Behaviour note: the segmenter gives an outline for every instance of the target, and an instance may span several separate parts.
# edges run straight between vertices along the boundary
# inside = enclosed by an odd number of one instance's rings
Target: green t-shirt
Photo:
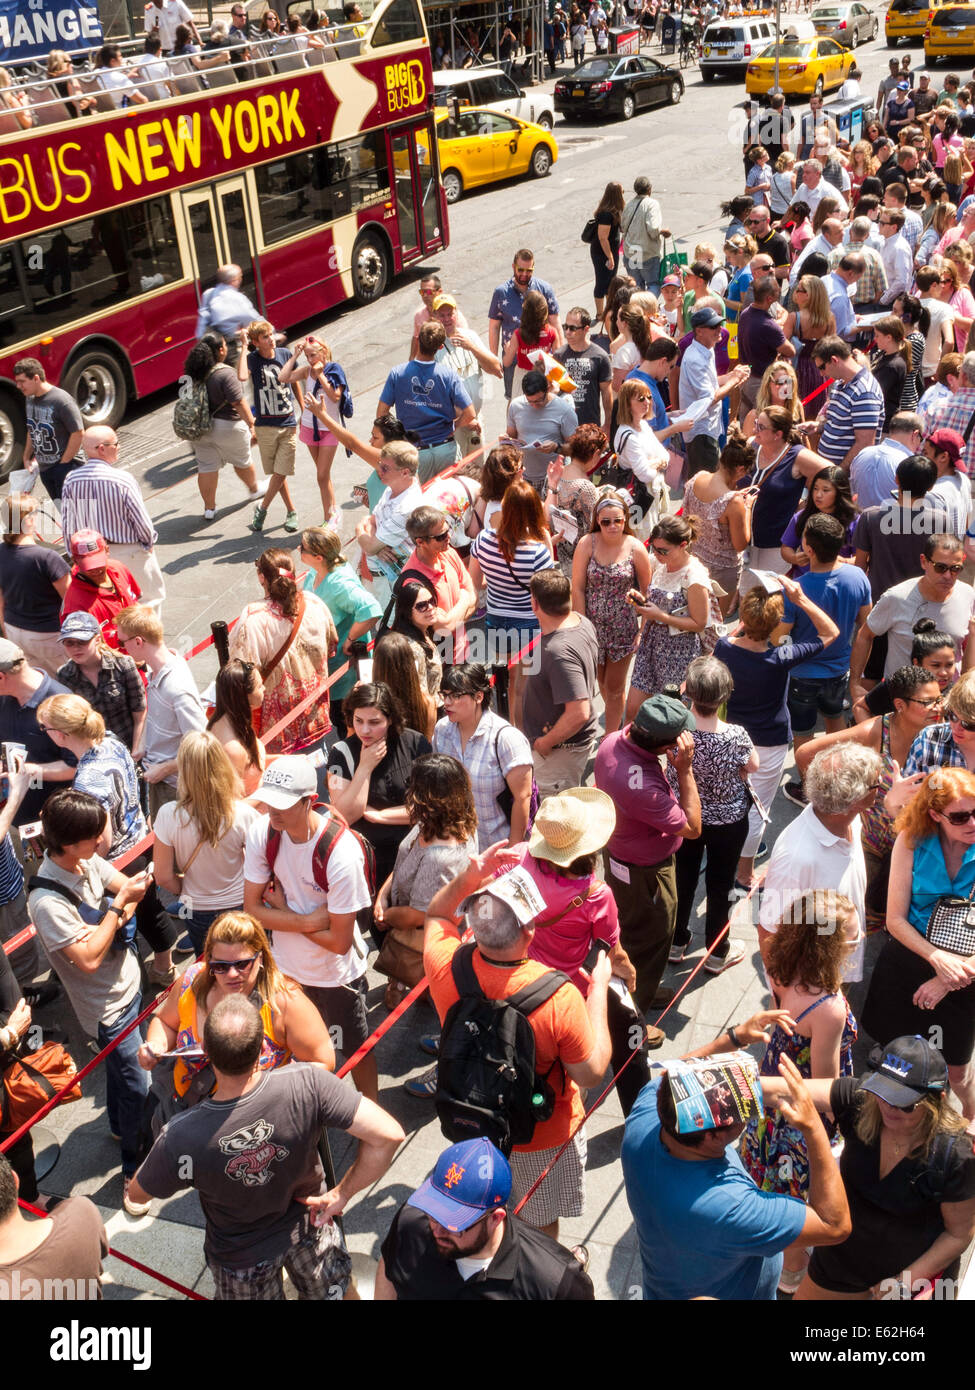
[[[302,588],[313,593],[325,603],[331,613],[338,635],[339,643],[335,656],[329,659],[328,666],[329,674],[338,669],[347,659],[341,647],[354,624],[382,615],[382,606],[364,587],[348,562],[336,566],[316,587],[314,572],[308,572]],[[350,669],[329,691],[331,700],[341,698],[351,690],[355,679],[355,671]]]

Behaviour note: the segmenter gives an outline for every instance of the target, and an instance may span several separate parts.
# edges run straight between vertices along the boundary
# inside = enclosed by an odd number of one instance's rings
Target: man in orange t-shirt
[[[450,544],[450,524],[444,512],[439,508],[425,504],[416,508],[407,520],[406,530],[416,549],[404,562],[403,573],[416,572],[424,576],[434,588],[439,608],[444,615],[444,621],[436,626],[437,637],[449,632],[453,649],[442,653],[445,665],[467,661],[468,645],[464,623],[476,607],[476,594],[473,583],[463,562]]]
[[[429,905],[424,938],[424,967],[441,1024],[458,997],[450,962],[461,944],[460,907],[469,896],[464,924],[472,928],[476,945],[473,960],[474,973],[487,998],[507,998],[548,972],[548,968],[527,958],[534,927],[522,925],[507,904],[489,892],[479,892],[497,873],[517,866],[518,853],[499,843],[471,860],[459,876],[436,893]],[[517,1204],[580,1123],[585,1112],[579,1087],[591,1087],[601,1080],[610,1059],[611,1046],[607,1023],[607,987],[611,972],[608,957],[602,952],[592,974],[592,984],[586,1001],[573,983],[567,983],[528,1017],[536,1042],[536,1072],[542,1076],[557,1062],[550,1079],[556,1097],[552,1117],[537,1124],[531,1142],[514,1147],[510,1157],[513,1202]],[[586,1141],[581,1130],[520,1213],[524,1221],[558,1239],[558,1220],[583,1214]]]

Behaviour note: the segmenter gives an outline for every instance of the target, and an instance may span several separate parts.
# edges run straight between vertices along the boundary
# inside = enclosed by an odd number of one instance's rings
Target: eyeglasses
[[[38,721],[38,726],[39,731],[45,734],[49,734],[51,731],[49,727],[42,724]]]
[[[443,542],[448,540],[450,535],[449,529],[445,529],[443,532],[435,535],[431,535],[423,538],[428,542]]]
[[[260,954],[256,954],[250,957],[232,961],[226,961],[210,960],[209,965],[210,972],[215,975],[224,975],[233,971],[241,975],[246,974],[255,962],[260,959]]]
[[[633,396],[633,400],[639,403],[650,405],[651,399],[649,396],[639,395],[634,397]]]
[[[663,558],[667,556],[671,553],[672,547],[661,547],[657,545],[651,545],[652,552],[659,557]]]
[[[959,575],[964,568],[963,564],[950,564],[943,562],[929,562],[935,573],[942,575],[949,573],[955,576]]]
[[[427,611],[436,608],[436,601],[433,599],[427,599],[425,600],[419,600],[415,602],[414,609],[421,611]]]
[[[959,827],[969,823],[975,820],[975,809],[968,810],[950,811],[945,811],[941,813],[945,819],[953,826]]]
[[[954,284],[953,278],[949,276],[950,277],[941,277],[940,282],[942,284]]]
[[[946,711],[948,720],[953,724],[957,724],[963,730],[967,732],[975,732],[975,722],[963,719],[953,710],[949,709]]]
[[[474,692],[470,691],[449,692],[441,690],[441,697],[445,705],[454,702],[463,698],[473,698]]]
[[[908,702],[917,703],[925,708],[933,708],[940,707],[943,703],[943,697],[940,696],[927,699],[922,699],[918,697],[907,697]]]

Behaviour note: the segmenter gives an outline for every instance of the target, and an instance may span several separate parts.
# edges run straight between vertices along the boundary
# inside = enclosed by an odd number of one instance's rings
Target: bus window
[[[214,225],[212,205],[208,193],[196,199],[184,198],[187,211],[196,259],[201,294],[216,284],[216,272],[222,262]]]
[[[307,151],[255,168],[254,173],[265,244],[272,244],[382,201],[389,195],[389,183],[384,131],[374,131],[349,140]]]
[[[422,23],[415,0],[394,0],[393,4],[385,12],[373,31],[371,38],[371,47],[379,47],[400,43],[410,40],[420,40],[423,36]]]
[[[36,235],[8,248],[4,254],[10,260],[0,263],[0,331],[5,342],[29,340],[52,330],[69,306],[72,317],[80,318],[182,278],[170,200],[163,198],[108,212]],[[17,288],[19,273],[28,289],[26,305]]]

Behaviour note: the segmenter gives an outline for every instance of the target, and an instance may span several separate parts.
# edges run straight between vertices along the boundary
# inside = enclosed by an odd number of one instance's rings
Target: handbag
[[[41,1045],[38,1050],[23,1057],[13,1053],[12,1060],[4,1067],[0,1089],[0,1133],[9,1134],[31,1119],[56,1093],[61,1091],[77,1074],[75,1063],[63,1045],[55,1041]],[[76,1087],[63,1098],[62,1104],[81,1099],[81,1087]]]
[[[971,956],[975,951],[975,886],[967,899],[951,895],[943,895],[938,898],[928,919],[926,937],[932,946],[955,955]]]
[[[397,938],[395,932],[391,931],[384,936],[381,948],[373,964],[378,972],[411,988],[415,986],[425,975],[422,950],[416,950]],[[422,937],[422,929],[418,934]]]
[[[672,251],[666,252],[666,241],[663,246],[663,253],[660,261],[659,276],[661,283],[667,274],[678,273],[689,265],[687,253],[677,251],[675,239],[671,239]]]
[[[496,803],[510,825],[514,804],[514,795],[506,781],[503,787],[496,797]],[[538,787],[533,774],[526,833],[531,830],[540,802]],[[498,744],[502,728],[497,729],[493,746],[494,756],[503,775],[498,754]]]
[[[597,221],[595,217],[590,217],[585,224],[579,237],[583,243],[591,245],[595,241],[597,226]]]

